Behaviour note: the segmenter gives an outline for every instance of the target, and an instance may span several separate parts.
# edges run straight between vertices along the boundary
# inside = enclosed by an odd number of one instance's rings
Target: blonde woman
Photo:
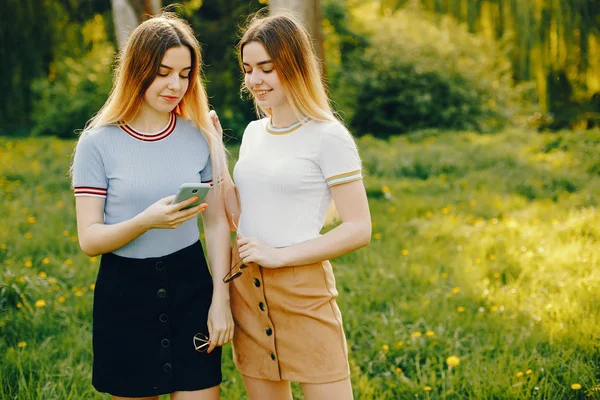
[[[115,398],[158,399],[160,395],[169,393],[176,400],[199,400],[218,399],[221,379],[221,346],[232,339],[233,326],[228,289],[221,279],[230,266],[229,229],[221,194],[232,185],[227,169],[224,147],[211,122],[205,90],[200,79],[202,61],[198,42],[188,24],[171,14],[165,13],[144,22],[134,30],[119,58],[113,88],[108,99],[97,115],[89,121],[77,144],[72,170],[80,246],[87,255],[102,255],[94,296],[93,323],[93,385],[98,391],[110,393]],[[184,210],[195,198],[171,205],[178,187],[184,183],[214,181],[214,185],[203,204]],[[211,277],[199,238],[197,215],[203,215]]]
[[[277,400],[292,399],[289,381],[300,382],[306,400],[353,398],[349,374],[348,355],[340,311],[336,303],[337,291],[332,267],[329,260],[369,244],[371,235],[370,213],[361,173],[361,163],[355,143],[349,132],[334,116],[321,79],[318,64],[307,33],[298,21],[286,14],[268,17],[256,17],[245,31],[239,45],[239,56],[244,75],[244,87],[252,96],[261,119],[251,122],[244,132],[238,161],[234,169],[234,178],[239,194],[241,212],[233,257],[241,259],[224,279],[230,282],[231,306],[236,325],[233,343],[235,363],[242,376],[251,400]],[[324,235],[319,235],[332,199],[342,220],[341,224]]]

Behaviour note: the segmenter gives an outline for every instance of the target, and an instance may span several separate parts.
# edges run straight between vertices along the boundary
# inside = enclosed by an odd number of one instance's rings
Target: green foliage
[[[383,17],[373,6],[363,6],[353,11],[356,30],[367,36],[370,44],[364,51],[360,48],[335,70],[332,82],[332,95],[346,115],[354,131],[361,134],[370,133],[378,138],[424,128],[469,129],[484,132],[497,130],[506,124],[514,112],[516,92],[512,84],[510,63],[496,44],[468,33],[464,28],[446,18],[437,23],[426,13],[408,9],[403,9]]]
[[[35,125],[32,134],[37,135],[54,135],[60,137],[74,137],[76,130],[82,129],[93,114],[97,112],[104,103],[112,86],[111,72],[114,50],[113,46],[107,42],[103,18],[98,14],[83,26],[83,42],[90,50],[75,58],[71,57],[57,58],[53,64],[50,76],[36,80],[32,85],[32,90],[36,97],[32,118]]]

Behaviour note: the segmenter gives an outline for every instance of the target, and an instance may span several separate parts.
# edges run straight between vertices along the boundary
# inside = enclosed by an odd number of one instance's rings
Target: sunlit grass
[[[341,306],[350,352],[353,385],[356,399],[563,399],[600,398],[600,289],[598,204],[600,197],[600,131],[543,134],[511,129],[498,135],[428,131],[384,142],[367,137],[358,140],[365,167],[373,224],[373,238],[370,246],[334,261]],[[0,140],[0,218],[3,222],[0,237],[0,399],[104,399],[91,388],[91,303],[99,259],[87,257],[78,249],[73,200],[66,172],[74,142],[49,139]],[[230,345],[225,347],[223,399],[245,399],[241,378],[232,365]]]

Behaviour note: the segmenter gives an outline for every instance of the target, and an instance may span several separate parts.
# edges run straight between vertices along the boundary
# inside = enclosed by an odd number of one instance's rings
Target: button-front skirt
[[[212,295],[212,281],[205,260],[201,244],[197,242],[193,245],[166,256],[158,258],[134,259],[111,254],[103,254],[95,288],[93,315],[93,346],[94,354],[92,383],[98,391],[124,397],[145,397],[181,391],[195,391],[215,386],[221,383],[221,347],[216,348],[211,354],[197,352],[194,347],[193,338],[196,333],[202,333],[208,336],[207,317]]]
[[[231,308],[236,325],[233,343],[234,361],[241,374],[251,377],[275,381],[285,380],[306,383],[325,383],[338,381],[349,377],[348,355],[340,311],[335,300],[338,294],[331,264],[327,261],[304,266],[270,269],[251,264],[243,270],[242,275],[230,283]],[[232,260],[239,259],[237,248],[233,248]]]

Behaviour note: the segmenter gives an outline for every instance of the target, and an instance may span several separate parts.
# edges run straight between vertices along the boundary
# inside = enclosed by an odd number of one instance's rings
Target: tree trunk
[[[141,22],[144,15],[151,15],[156,14],[160,11],[161,5],[161,0],[111,0],[113,13],[113,20],[120,49],[125,44],[128,39],[130,34]]]
[[[289,11],[299,18],[311,36],[316,54],[321,64],[323,74],[325,70],[323,39],[321,23],[322,20],[320,0],[269,0],[271,14],[284,10]]]

